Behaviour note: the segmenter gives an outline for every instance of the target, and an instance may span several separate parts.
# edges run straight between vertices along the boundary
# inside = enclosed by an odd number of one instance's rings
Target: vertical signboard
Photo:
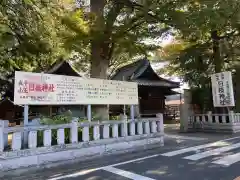
[[[214,74],[211,76],[212,90],[213,101],[214,107],[231,107],[235,106],[234,96],[233,89],[232,77],[231,72],[220,72],[222,73],[218,73]]]

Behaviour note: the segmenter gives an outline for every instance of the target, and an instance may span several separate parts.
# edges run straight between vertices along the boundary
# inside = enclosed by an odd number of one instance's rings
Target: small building
[[[173,119],[180,118],[180,105],[184,103],[184,100],[182,99],[176,100],[178,99],[173,99],[175,100],[171,100],[165,101],[166,106],[166,110],[165,115],[170,118],[171,116]]]
[[[117,70],[115,74],[110,78],[113,80],[120,80],[132,82],[138,82],[138,88],[139,104],[135,111],[135,115],[142,117],[152,117],[159,113],[164,113],[165,109],[165,96],[173,95],[177,93],[172,90],[172,89],[180,87],[180,83],[167,80],[158,76],[156,72],[153,69],[148,59],[142,59],[135,62],[125,66]],[[123,106],[110,106],[110,112],[114,114],[122,113]]]
[[[17,125],[20,125],[20,121],[22,120],[23,116],[23,106],[17,105],[14,104],[10,99],[6,98],[1,101],[0,102],[0,110],[1,108],[0,115],[0,119],[5,120],[9,120],[10,124],[11,123],[15,122]]]

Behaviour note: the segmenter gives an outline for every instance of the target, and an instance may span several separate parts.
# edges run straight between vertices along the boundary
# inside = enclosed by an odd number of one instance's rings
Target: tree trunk
[[[211,32],[211,36],[213,45],[213,61],[215,72],[216,73],[217,73],[221,72],[222,68],[222,61],[220,53],[220,46],[219,42],[220,38],[217,33],[218,32],[214,30],[214,31]]]
[[[213,45],[212,49],[213,47],[213,61],[215,73],[217,73],[221,72],[223,63],[220,52],[220,42],[219,44],[220,38],[216,30],[214,30],[211,32],[211,36]],[[220,114],[224,112],[224,108],[221,107],[216,108],[218,107],[215,108],[217,113],[221,113]]]
[[[91,78],[106,79],[107,79],[108,74],[107,73],[109,65],[109,63],[105,58],[104,60],[101,54],[101,52],[102,48],[97,45],[93,43],[92,44],[91,63],[91,71],[90,69]],[[108,106],[106,105],[94,105],[93,107],[93,111],[96,118],[100,120],[108,120],[109,118]]]
[[[106,48],[108,48],[107,44],[108,40],[104,35],[104,31],[105,25],[103,14],[105,4],[105,0],[91,0],[91,13],[93,13],[95,17],[94,21],[92,22],[91,35],[93,38],[91,41],[91,56],[90,60],[91,64],[90,74],[91,78],[107,79],[108,75],[109,61],[105,52]],[[108,106],[106,105],[94,105],[92,109],[94,113],[94,116],[99,120],[107,120],[109,119]]]

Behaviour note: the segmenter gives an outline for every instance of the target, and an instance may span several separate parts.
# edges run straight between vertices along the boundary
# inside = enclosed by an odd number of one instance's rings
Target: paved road
[[[54,168],[19,174],[13,172],[10,176],[6,176],[0,179],[7,180],[13,179],[16,180],[62,180],[127,180],[131,179],[138,180],[188,180],[192,179],[197,180],[233,180],[240,175],[239,166],[240,168],[240,137],[232,137],[221,141],[217,141],[214,139],[193,139],[178,138],[173,136],[168,138],[165,142],[165,146],[150,150],[122,154],[120,155],[109,156],[85,162],[61,166],[57,168]]]

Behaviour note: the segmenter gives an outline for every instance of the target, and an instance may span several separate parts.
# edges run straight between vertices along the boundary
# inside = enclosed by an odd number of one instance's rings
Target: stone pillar
[[[232,129],[232,132],[235,132],[235,120],[234,111],[230,111],[229,114],[229,123]]]
[[[57,132],[57,141],[58,145],[62,145],[65,144],[65,136],[64,129],[58,129]]]
[[[229,113],[229,123],[230,123],[234,124],[235,122],[234,113],[235,112],[231,111]]]
[[[181,104],[180,107],[180,131],[183,132],[187,132],[188,130],[189,117],[192,116],[193,112],[192,114],[191,103],[191,94],[190,90],[184,89],[184,96],[183,94],[184,100],[184,104]]]
[[[44,136],[43,143],[45,147],[50,147],[52,142],[52,133],[51,129],[47,129],[49,130],[44,130]]]
[[[151,127],[152,133],[156,133],[157,132],[157,128],[156,121],[151,121]]]
[[[31,131],[29,132],[28,143],[28,147],[31,149],[33,149],[37,147],[37,131]]]
[[[219,121],[219,116],[222,116],[220,115],[215,115],[215,123],[217,124],[221,123]]]
[[[4,133],[4,128],[8,128],[9,122],[8,120],[0,120],[0,136],[1,140],[0,138],[0,143],[3,143],[3,147],[4,149],[7,145],[8,147],[8,133]],[[1,144],[0,146],[0,152],[1,150]]]
[[[149,121],[145,121],[147,122],[144,122],[144,133],[146,134],[150,134],[150,126]]]
[[[13,151],[20,150],[22,145],[22,136],[21,138],[22,134],[21,132],[14,132],[12,136],[12,149]]]
[[[163,134],[164,134],[164,127],[163,118],[163,114],[160,113],[156,115],[158,119],[157,124],[157,132],[159,132]]]
[[[133,120],[130,124],[130,135],[133,136],[135,135],[135,122]]]
[[[113,124],[112,129],[112,133],[114,138],[118,138],[119,134],[118,133],[118,124]]]
[[[208,111],[207,115],[208,113],[208,123],[212,123],[213,121],[212,115],[212,111]]]
[[[137,122],[137,132],[139,135],[143,134],[143,122],[141,120]]]
[[[4,150],[4,133],[3,130],[4,132],[4,127],[0,124],[0,152],[3,152]]]
[[[99,125],[94,125],[94,130],[93,128],[94,137],[93,135],[94,139],[95,140],[99,140],[100,138],[100,129]]]
[[[161,133],[162,135],[160,138],[160,146],[164,146],[164,127],[163,118],[163,114],[160,113],[156,115],[158,119],[157,124],[157,131]]]
[[[70,137],[71,140],[71,143],[78,143],[78,119],[76,118],[72,120],[71,127],[71,131],[70,129],[71,135],[70,134],[71,139]]]
[[[83,127],[82,135],[82,139],[84,142],[88,142],[89,140],[89,127],[87,126],[85,127]]]
[[[127,120],[127,116],[125,115],[121,115],[120,118],[121,122],[122,120],[123,122],[121,125],[121,136],[123,137],[128,136],[128,131]]]
[[[205,123],[206,122],[205,115],[204,113],[202,116],[202,123]]]
[[[105,124],[103,127],[103,137],[104,139],[108,139],[109,137],[109,131],[110,133],[109,128],[110,125],[109,124]]]

